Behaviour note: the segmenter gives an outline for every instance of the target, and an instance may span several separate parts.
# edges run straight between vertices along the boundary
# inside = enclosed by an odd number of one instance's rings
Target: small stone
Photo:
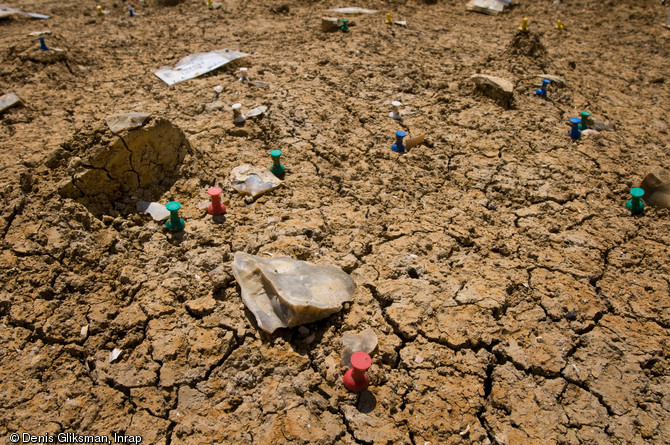
[[[118,359],[122,353],[122,350],[116,348],[109,354],[108,359],[108,361],[111,363]]]
[[[80,331],[80,336],[83,338],[87,338],[89,330],[89,325],[87,324],[82,327]]]
[[[640,186],[645,192],[643,199],[645,203],[651,206],[661,208],[670,209],[670,173],[662,168],[645,176]]]
[[[0,97],[0,113],[2,113],[6,110],[22,103],[21,99],[14,93],[8,93]]]
[[[260,168],[252,166],[248,164],[243,164],[233,168],[230,175],[230,179],[232,187],[239,192],[244,194],[248,194],[255,198],[276,188],[281,185],[283,181],[278,178],[266,168]]]
[[[541,79],[547,79],[551,81],[551,86],[560,87],[567,87],[567,81],[559,76],[547,74],[541,74],[536,76],[537,77]]]
[[[568,312],[565,315],[566,320],[571,321],[572,321],[576,320],[577,316],[577,312],[576,310],[572,310]]]
[[[150,202],[140,201],[137,205],[137,210],[146,214],[150,214],[154,221],[161,221],[167,219],[170,215],[170,213],[164,205],[154,202]]]
[[[112,133],[117,134],[124,130],[129,130],[141,127],[150,115],[150,113],[123,113],[121,114],[110,115],[105,118],[108,126]]]
[[[600,131],[613,131],[614,129],[614,125],[608,122],[596,122],[595,125],[595,130]]]
[[[419,364],[423,363],[424,359],[420,356],[417,355],[415,358],[415,362],[418,364]]]
[[[348,367],[351,366],[351,356],[356,352],[361,351],[371,355],[378,345],[378,338],[372,329],[369,328],[357,334],[348,332],[343,334],[342,340],[343,344],[342,364]]]

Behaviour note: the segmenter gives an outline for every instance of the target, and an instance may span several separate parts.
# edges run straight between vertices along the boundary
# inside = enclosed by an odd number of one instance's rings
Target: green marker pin
[[[341,20],[342,24],[342,27],[341,25],[340,30],[344,32],[348,32],[349,30],[348,26],[347,25],[349,21],[348,19],[343,19]]]
[[[181,231],[185,228],[185,224],[184,220],[179,217],[178,212],[181,206],[180,202],[173,201],[166,204],[166,208],[170,213],[170,217],[168,221],[166,221],[165,226],[169,231],[176,232]]]
[[[626,204],[626,208],[631,211],[632,215],[637,215],[642,213],[644,209],[644,204],[641,200],[645,193],[642,188],[633,188],[630,192],[633,198],[629,199]]]
[[[285,174],[285,168],[280,162],[280,158],[282,154],[281,150],[272,150],[270,153],[274,164],[270,168],[270,172],[281,179]]]
[[[591,113],[584,111],[583,110],[580,114],[581,118],[581,121],[577,128],[582,131],[588,129],[587,120],[591,115]]]

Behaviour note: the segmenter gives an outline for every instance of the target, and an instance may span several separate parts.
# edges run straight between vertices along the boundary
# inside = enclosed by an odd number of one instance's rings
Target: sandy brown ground
[[[8,5],[53,16],[46,22],[19,18],[0,21],[0,93],[15,91],[26,103],[0,116],[1,272],[0,315],[0,442],[9,443],[10,433],[141,434],[145,443],[366,444],[591,444],[666,443],[670,434],[670,319],[669,212],[648,208],[640,218],[623,208],[630,189],[658,165],[668,168],[670,30],[661,27],[668,10],[655,0],[520,1],[497,18],[465,11],[465,1],[410,2],[258,1],[224,0],[222,9],[211,11],[195,0],[174,7],[132,2],[138,17],[127,17],[128,2],[102,3],[109,15],[97,17],[93,1],[26,0]],[[173,236],[152,220],[121,205],[98,211],[93,203],[63,198],[57,191],[94,134],[105,134],[105,115],[142,110],[170,120],[185,132],[192,145],[176,180],[152,199],[181,201],[187,231]],[[229,266],[234,251],[279,254],[344,268],[358,283],[354,300],[338,314],[307,326],[309,335],[290,328],[271,336],[260,331],[241,300]],[[372,360],[370,391],[358,396],[342,387],[341,335],[371,327],[381,342]],[[242,162],[269,166],[271,149],[282,149],[287,185],[255,201],[243,200],[227,185],[229,170]],[[248,52],[247,60],[168,88],[152,71],[192,53],[224,48]],[[353,5],[379,9],[383,13],[355,17],[351,33],[322,33],[319,22],[326,8]],[[514,101],[508,109],[474,89],[467,79],[476,72],[501,76],[515,83]],[[572,143],[566,121],[584,109],[616,129]],[[228,211],[225,223],[217,222],[196,207],[214,184],[223,186]],[[510,45],[524,16],[547,53],[525,57]],[[427,131],[426,143],[401,156],[389,150],[399,128],[415,135]],[[230,104],[270,107],[265,118],[234,128]],[[542,72],[564,77],[569,87],[550,89],[548,102],[534,95]],[[387,118],[394,98],[416,112],[399,123]],[[248,66],[251,79],[269,82],[266,89],[237,82],[237,67]],[[65,52],[42,52],[29,32],[48,30],[47,44]],[[407,28],[383,25],[385,11],[409,23]],[[107,361],[114,347],[124,351],[116,362]],[[567,27],[561,33],[553,28],[559,17]]]

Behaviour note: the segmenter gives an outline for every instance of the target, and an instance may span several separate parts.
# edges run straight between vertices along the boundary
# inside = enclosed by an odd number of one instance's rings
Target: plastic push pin
[[[233,120],[236,125],[243,125],[247,117],[243,115],[241,111],[242,104],[241,103],[237,103],[232,105],[233,113]]]
[[[528,23],[528,18],[523,18],[521,26],[518,29],[523,32],[529,32]]]
[[[218,187],[210,187],[207,192],[211,198],[211,203],[208,208],[208,213],[212,215],[218,215],[226,213],[226,208],[221,202],[220,194],[222,193],[222,189]]]
[[[632,197],[626,204],[626,208],[631,211],[632,215],[637,215],[642,213],[644,209],[644,204],[641,200],[645,193],[642,188],[634,188],[630,190]]]
[[[206,5],[209,9],[213,9],[213,5],[212,0],[208,0],[206,1]]]
[[[133,11],[133,8],[128,8],[129,13],[129,17],[135,17],[135,15]]]
[[[386,15],[385,24],[392,24],[391,15],[391,13],[387,13]]]
[[[348,32],[349,30],[348,26],[347,25],[349,21],[350,20],[344,19],[342,19],[342,25],[340,26],[340,30],[344,32]]]
[[[43,50],[49,50],[45,43],[45,37],[38,37],[38,39],[40,42],[40,49]]]
[[[103,9],[101,5],[98,5],[96,9],[97,9],[98,16],[99,15],[101,16],[105,14],[104,13]]]
[[[569,121],[572,126],[572,128],[569,133],[570,137],[574,140],[578,140],[581,136],[581,132],[578,127],[581,121],[582,120],[578,117],[573,117],[575,118],[570,118]]]
[[[371,366],[371,357],[365,352],[360,351],[355,353],[351,356],[352,368],[346,371],[343,377],[343,385],[349,390],[353,392],[361,392],[367,389],[369,385],[369,377],[365,371]]]
[[[270,154],[272,158],[273,164],[270,168],[271,173],[280,178],[284,177],[285,171],[285,167],[280,163],[280,158],[282,154],[281,150],[271,150]]]
[[[179,217],[178,212],[181,206],[179,202],[173,201],[166,204],[166,208],[170,213],[170,218],[166,221],[165,226],[168,230],[175,232],[181,231],[185,228],[185,224],[184,220]]]
[[[580,113],[581,119],[580,123],[578,126],[579,130],[583,131],[584,130],[588,129],[587,119],[591,116],[591,113],[584,111]]]
[[[403,104],[399,101],[392,101],[392,110],[389,114],[389,117],[395,120],[402,120],[402,116],[399,110],[399,107]]]
[[[402,153],[404,153],[405,149],[405,147],[403,144],[403,138],[406,137],[406,133],[403,131],[398,131],[395,133],[396,137],[396,143],[391,146],[392,151]]]
[[[546,97],[547,93],[546,89],[550,83],[551,85],[551,81],[547,79],[542,79],[542,86],[538,89],[536,90],[536,94],[539,96]]]
[[[563,30],[564,28],[564,27],[561,20],[557,20],[555,28],[558,30]]]
[[[239,67],[239,72],[240,76],[238,80],[241,82],[247,82],[249,81],[248,74],[248,68],[244,67],[240,68]]]

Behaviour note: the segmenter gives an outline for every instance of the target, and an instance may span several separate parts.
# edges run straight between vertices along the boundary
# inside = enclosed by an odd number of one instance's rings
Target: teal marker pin
[[[588,129],[587,120],[591,115],[591,113],[584,111],[580,112],[581,120],[577,128],[581,131]]]
[[[170,213],[170,217],[168,221],[166,221],[165,226],[168,230],[175,232],[181,231],[185,228],[185,224],[184,220],[180,218],[178,212],[181,206],[180,202],[173,201],[166,204],[166,208]]]
[[[284,176],[285,172],[285,168],[280,161],[280,157],[282,154],[281,150],[273,150],[270,153],[273,161],[273,165],[270,168],[271,173],[280,178]]]
[[[641,200],[645,193],[642,188],[633,188],[630,192],[633,198],[629,199],[626,204],[626,208],[631,211],[632,215],[637,215],[642,213],[644,209],[644,204]]]

